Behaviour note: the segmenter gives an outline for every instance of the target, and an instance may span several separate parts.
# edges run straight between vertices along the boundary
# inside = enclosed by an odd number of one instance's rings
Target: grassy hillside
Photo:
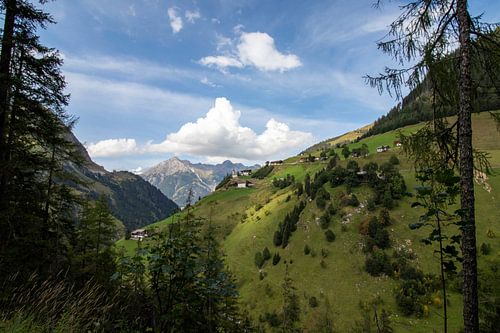
[[[362,204],[359,208],[343,207],[344,224],[339,214],[335,215],[331,228],[337,236],[334,242],[327,242],[317,219],[322,213],[314,201],[308,203],[301,215],[296,231],[292,235],[288,246],[284,248],[273,246],[273,235],[286,214],[290,212],[298,201],[291,186],[283,189],[272,186],[272,179],[293,175],[297,181],[302,181],[308,172],[311,176],[326,166],[324,162],[297,163],[297,158],[289,158],[284,165],[276,166],[271,174],[263,180],[255,180],[255,188],[220,190],[202,199],[193,208],[193,214],[211,219],[218,227],[228,266],[234,274],[241,296],[242,303],[257,323],[259,317],[267,312],[279,311],[282,305],[282,285],[286,264],[297,289],[302,310],[301,319],[305,332],[316,332],[315,324],[325,311],[328,301],[336,330],[346,332],[358,321],[362,320],[359,304],[377,298],[383,300],[381,306],[392,313],[391,318],[395,332],[429,332],[441,329],[441,307],[432,305],[428,316],[417,318],[413,316],[405,317],[399,312],[395,302],[394,291],[398,286],[398,281],[388,277],[373,277],[364,271],[365,255],[362,250],[363,236],[358,232],[359,224],[368,214],[366,202],[372,191],[366,184],[352,189]],[[491,255],[479,257],[479,264],[482,268],[487,261],[500,257],[500,226],[496,215],[500,208],[500,134],[487,114],[473,116],[474,142],[476,148],[485,150],[491,154],[491,162],[494,172],[487,180],[488,186],[476,185],[477,211],[477,232],[478,244],[487,243],[492,247]],[[394,248],[403,245],[411,248],[417,255],[414,264],[426,273],[438,273],[438,259],[433,252],[435,247],[425,245],[420,241],[430,230],[409,230],[408,223],[417,221],[421,212],[409,206],[414,199],[407,197],[398,202],[398,206],[390,211],[393,223],[388,229]],[[364,139],[350,145],[352,149],[366,142],[371,155],[355,160],[361,165],[373,161],[380,164],[388,160],[391,155],[397,155],[401,162],[399,168],[411,193],[416,184],[410,163],[401,153],[401,149],[395,148],[385,153],[375,153],[375,147],[382,145],[392,145],[398,134],[396,130]],[[453,291],[449,298],[449,332],[459,332],[461,325],[461,295]],[[259,271],[254,262],[255,253],[266,248],[273,254],[279,252],[282,260],[275,266],[268,260]],[[332,188],[329,183],[324,187],[334,198],[337,193],[346,191],[344,186]],[[183,214],[179,214],[152,226],[160,228]],[[135,247],[134,241],[120,241],[129,251]],[[407,133],[417,130],[421,124],[403,128],[402,132]],[[314,308],[309,305],[309,300],[313,295],[318,300],[319,306]],[[305,244],[312,250],[308,256],[303,253]],[[497,238],[488,238],[487,230],[493,231]],[[346,160],[339,163],[345,167]]]

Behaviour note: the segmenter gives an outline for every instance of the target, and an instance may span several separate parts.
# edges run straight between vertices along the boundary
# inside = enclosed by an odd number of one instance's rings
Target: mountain
[[[370,207],[369,202],[374,196],[374,189],[367,183],[351,186],[334,184],[327,180],[318,191],[315,199],[310,198],[304,193],[299,196],[294,185],[284,187],[272,180],[292,175],[295,181],[304,184],[308,173],[312,179],[311,187],[315,185],[326,165],[323,161],[300,163],[300,155],[286,159],[287,163],[276,165],[264,179],[250,179],[255,186],[250,188],[225,187],[217,190],[193,205],[190,211],[194,216],[209,219],[217,229],[226,262],[234,276],[241,298],[241,303],[252,319],[262,325],[265,331],[274,332],[275,320],[283,306],[283,282],[286,271],[293,282],[302,308],[300,320],[304,332],[325,332],[320,327],[329,317],[337,332],[348,332],[375,317],[373,309],[389,311],[395,332],[409,332],[420,333],[436,331],[442,326],[442,295],[438,289],[416,303],[417,314],[409,315],[397,304],[396,296],[405,282],[397,271],[375,277],[368,273],[366,267],[372,257],[367,250],[366,223],[375,217],[379,218],[384,210],[381,204]],[[348,143],[350,150],[366,143],[371,153],[365,158],[341,159],[337,164],[344,168],[354,161],[362,168],[372,162],[382,165],[396,155],[400,161],[396,167],[407,185],[407,190],[414,195],[397,198],[389,212],[390,225],[385,229],[390,240],[390,247],[384,250],[387,259],[396,266],[398,256],[404,256],[409,264],[424,273],[439,276],[439,263],[434,252],[436,246],[423,244],[422,239],[428,237],[431,229],[410,229],[409,224],[420,220],[423,210],[411,206],[415,199],[415,188],[418,184],[415,178],[414,169],[400,147],[392,147],[400,130],[406,134],[417,131],[423,124],[417,124]],[[482,247],[491,247],[491,253],[481,252],[478,259],[481,272],[495,268],[500,262],[500,244],[497,239],[500,234],[497,213],[500,208],[500,133],[487,113],[473,115],[474,147],[490,154],[493,173],[476,180],[477,244]],[[457,287],[452,287],[448,294],[449,332],[461,331],[462,296]],[[276,246],[276,232],[284,225],[300,202],[305,203],[286,245]],[[150,227],[164,228],[170,223],[187,215],[185,210]],[[133,240],[122,240],[118,242],[132,254],[137,245]],[[267,247],[272,257],[256,266],[256,260]],[[376,147],[390,144],[390,152],[376,153]],[[360,205],[349,203],[352,198],[348,193],[354,193]],[[331,230],[335,239],[328,240],[325,227]],[[446,232],[453,234],[454,228],[447,226]],[[371,330],[376,332],[376,325],[371,321]],[[318,156],[322,147],[311,154]],[[327,201],[321,205],[318,196]],[[273,262],[276,253],[281,259]]]
[[[74,144],[83,161],[82,165],[78,165],[71,163],[66,163],[65,168],[81,182],[69,182],[68,184],[79,192],[85,195],[87,198],[95,200],[102,194],[106,195],[113,215],[123,223],[126,228],[132,230],[165,218],[178,210],[178,206],[153,186],[140,177],[132,173],[125,171],[119,171],[109,172],[99,165],[92,161],[85,148],[72,133],[68,133],[68,140]]]
[[[141,176],[150,183],[156,187],[164,194],[170,198],[180,206],[184,206],[187,201],[189,191],[191,188],[194,201],[211,193],[227,174],[231,174],[233,170],[238,171],[246,169],[256,169],[259,165],[250,166],[246,166],[240,163],[233,163],[227,160],[220,164],[213,165],[200,163],[194,164],[186,160],[181,160],[176,157],[172,157],[145,171]]]

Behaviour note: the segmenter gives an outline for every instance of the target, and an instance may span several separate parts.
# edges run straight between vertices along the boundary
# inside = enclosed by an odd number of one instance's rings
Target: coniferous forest
[[[214,106],[205,117],[186,124],[160,144],[135,145],[128,150],[139,156],[149,149],[159,151],[166,144],[196,152],[189,144],[203,144],[215,129],[203,129],[182,143],[175,141],[191,128],[211,125],[209,114],[228,127],[218,137],[223,142],[237,138],[235,151],[222,151],[211,142],[207,145],[216,152],[206,157],[267,160],[260,169],[229,173],[209,195],[194,202],[191,189],[182,209],[139,175],[126,171],[108,171],[93,162],[86,150],[99,145],[82,145],[73,134],[79,119],[68,112],[72,94],[64,74],[64,56],[55,48],[43,44],[42,31],[56,24],[45,0],[0,0],[1,27],[0,76],[0,332],[285,332],[497,332],[500,319],[498,219],[498,189],[500,110],[500,27],[471,15],[467,0],[420,0],[401,4],[399,15],[387,28],[389,34],[375,45],[399,65],[375,75],[366,74],[364,84],[397,98],[399,103],[363,134],[343,140],[341,144],[328,140],[301,154],[284,159],[288,142],[297,154],[299,145],[310,144],[313,137],[270,119],[262,135],[239,125],[240,110],[228,117]],[[189,62],[219,71],[224,78],[245,67],[281,74],[307,64],[291,53],[279,53],[273,38],[266,34],[245,32],[241,24],[231,28],[233,39],[217,34],[216,51],[235,48],[220,55]],[[219,25],[216,18],[209,20],[187,9],[183,17],[178,6],[166,9],[174,35],[201,20]],[[265,57],[251,58],[260,49],[247,44],[264,36]],[[213,89],[226,89],[204,77],[195,81]],[[286,63],[280,67],[259,63],[270,59]],[[271,75],[254,80],[264,88]],[[169,69],[168,75],[180,75],[184,72]],[[477,112],[480,125],[472,125]],[[377,1],[374,6],[380,8],[386,1]]]

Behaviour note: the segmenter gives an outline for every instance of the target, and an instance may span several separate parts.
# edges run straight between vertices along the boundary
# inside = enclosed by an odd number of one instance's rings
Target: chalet
[[[389,148],[391,147],[384,145],[386,146],[380,146],[376,148],[376,150],[378,153],[385,152],[391,149]]]
[[[232,173],[232,178],[237,178],[238,176],[238,174],[233,168]]]
[[[239,188],[245,188],[254,187],[254,183],[251,182],[247,180],[245,181],[239,181],[236,183],[236,187]]]
[[[138,229],[131,232],[131,235],[130,239],[135,240],[137,240],[142,241],[143,239],[148,237],[148,232],[143,229]]]
[[[298,161],[300,163],[304,163],[308,161],[308,158],[306,157],[300,157]]]
[[[239,171],[239,175],[242,176],[250,176],[252,174],[252,170],[250,169],[245,169],[247,170],[243,170]]]
[[[273,161],[269,162],[269,165],[273,166],[278,165],[282,165],[283,163],[283,161],[281,160],[275,160],[277,161]]]
[[[401,141],[399,140],[395,140],[393,143],[394,146],[397,147],[401,147],[402,145]]]

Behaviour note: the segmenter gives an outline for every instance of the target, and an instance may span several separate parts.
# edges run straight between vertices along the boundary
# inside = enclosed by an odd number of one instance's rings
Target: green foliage
[[[306,244],[304,247],[304,253],[305,255],[309,255],[311,251],[310,247]]]
[[[491,245],[487,243],[482,243],[480,249],[481,253],[484,255],[489,255],[491,252]]]
[[[479,277],[479,289],[478,291],[479,297],[480,332],[493,333],[498,331],[498,324],[500,321],[500,261],[497,259],[489,261],[485,269],[480,271]]]
[[[300,332],[299,324],[300,322],[300,304],[298,295],[295,292],[295,288],[293,284],[293,281],[289,275],[287,266],[284,279],[282,286],[283,292],[283,305],[281,313],[282,320],[281,321],[281,327],[284,332]]]
[[[393,165],[399,165],[400,163],[400,162],[396,155],[391,155],[390,160],[389,158],[389,163]]]
[[[287,174],[285,178],[278,178],[280,179],[274,178],[272,182],[273,186],[274,186],[281,189],[285,188],[293,184],[294,184],[295,180],[294,176],[289,174]]]
[[[280,262],[281,258],[278,252],[276,252],[273,257],[272,262],[272,263],[274,266],[278,264]]]
[[[260,269],[264,265],[265,261],[265,260],[261,252],[256,252],[254,258],[255,265]]]
[[[370,275],[375,276],[379,276],[383,274],[388,276],[392,276],[393,272],[392,266],[390,262],[389,258],[386,253],[382,250],[375,250],[366,258],[365,265],[365,269]]]
[[[309,298],[309,306],[312,308],[316,308],[319,304],[316,298],[316,297],[313,296]]]
[[[274,234],[273,238],[273,242],[276,247],[281,245],[284,249],[288,245],[289,239],[291,235],[297,228],[296,224],[298,223],[300,215],[302,211],[306,206],[305,202],[301,201],[300,203],[295,206],[291,213],[287,214],[284,219],[283,222],[279,223],[279,228]]]
[[[350,151],[348,146],[346,145],[342,148],[342,152],[341,152],[345,159],[347,160],[351,154],[351,151]]]
[[[275,166],[267,165],[265,166],[264,166],[259,169],[252,174],[253,177],[259,179],[263,179],[265,178],[273,171],[274,167]]]
[[[335,241],[336,237],[336,236],[331,229],[329,229],[325,231],[325,237],[328,242],[332,242]]]
[[[271,257],[271,255],[269,249],[266,247],[265,247],[262,253],[262,256],[264,260],[265,261],[269,260]]]

